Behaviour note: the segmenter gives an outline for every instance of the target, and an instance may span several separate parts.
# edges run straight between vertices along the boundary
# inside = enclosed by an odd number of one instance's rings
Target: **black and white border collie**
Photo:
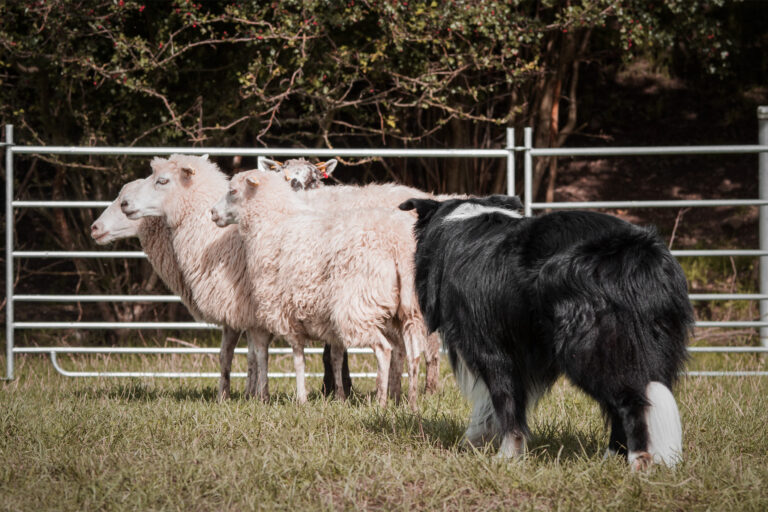
[[[605,214],[569,211],[524,218],[516,211],[521,203],[517,197],[495,196],[487,198],[443,201],[413,198],[400,205],[401,210],[417,210],[416,284],[419,302],[430,332],[440,331],[460,389],[474,405],[464,440],[472,445],[500,438],[499,458],[523,455],[525,437],[529,433],[525,413],[562,373],[597,401],[611,423],[609,453],[625,453],[633,470],[645,469],[655,462],[674,466],[682,456],[682,430],[677,406],[671,390],[687,358],[686,344],[694,323],[683,270],[653,229],[639,227]]]

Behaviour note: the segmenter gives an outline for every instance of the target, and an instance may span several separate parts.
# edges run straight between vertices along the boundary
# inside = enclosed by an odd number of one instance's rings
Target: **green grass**
[[[293,402],[293,381],[272,380],[273,399],[267,404],[245,400],[240,393],[244,381],[235,380],[233,399],[224,404],[215,402],[215,380],[67,379],[58,375],[41,355],[18,358],[17,380],[0,385],[0,510],[80,510],[109,509],[234,510],[265,509],[317,510],[360,509],[387,510],[435,509],[460,510],[768,510],[768,378],[684,378],[676,391],[684,423],[685,460],[675,472],[661,467],[646,474],[632,474],[621,458],[601,459],[608,439],[595,403],[562,380],[531,415],[532,437],[525,460],[499,463],[490,451],[470,452],[457,446],[469,411],[445,364],[439,393],[420,399],[419,415],[411,413],[406,405],[379,407],[371,404],[372,380],[355,380],[356,392],[348,404],[324,400],[315,392],[304,407]],[[101,359],[63,359],[68,368],[95,366]],[[209,358],[202,358],[191,366],[214,367]],[[273,366],[288,370],[288,361],[274,358]],[[318,390],[319,380],[309,379],[309,386]],[[128,359],[128,364],[138,368],[139,361]],[[354,361],[355,369],[370,362]]]

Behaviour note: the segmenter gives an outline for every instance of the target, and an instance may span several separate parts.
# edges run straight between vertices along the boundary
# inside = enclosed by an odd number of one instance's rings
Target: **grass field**
[[[661,467],[645,474],[631,474],[622,458],[602,459],[608,438],[596,404],[562,380],[531,415],[533,435],[524,461],[497,462],[490,452],[465,451],[458,446],[469,409],[458,392],[446,363],[443,367],[440,393],[420,399],[420,414],[414,414],[403,404],[382,409],[372,404],[373,380],[355,380],[356,393],[348,404],[324,400],[315,392],[306,406],[293,403],[293,380],[271,380],[272,400],[267,404],[245,400],[240,393],[244,381],[235,380],[233,399],[224,404],[215,402],[215,380],[67,379],[58,375],[41,355],[17,358],[17,380],[0,386],[0,508],[4,510],[111,510],[134,509],[208,510],[284,509],[299,510],[720,510],[768,510],[768,378],[684,378],[676,391],[684,424],[685,459],[675,472]],[[71,369],[105,361],[81,358],[63,361]],[[287,359],[273,358],[272,367],[289,369]],[[122,364],[146,367],[151,361],[130,360]],[[160,363],[179,369],[188,360]],[[202,358],[198,365],[215,368],[213,360]],[[354,370],[371,363],[367,361],[353,361]],[[309,379],[310,388],[319,389],[319,379]]]

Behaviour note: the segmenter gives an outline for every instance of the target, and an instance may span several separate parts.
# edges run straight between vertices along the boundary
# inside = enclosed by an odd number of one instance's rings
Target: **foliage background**
[[[330,147],[503,147],[506,127],[535,126],[535,146],[613,144],[629,131],[639,135],[633,143],[668,144],[671,137],[684,135],[682,143],[753,143],[755,106],[768,101],[768,41],[764,2],[712,0],[650,2],[642,0],[515,0],[509,1],[309,0],[220,2],[104,0],[6,1],[0,5],[0,118],[15,126],[15,140],[21,144],[161,146],[168,145]],[[145,160],[134,158],[63,158],[43,156],[17,159],[15,197],[25,199],[112,199],[123,182],[148,173]],[[428,190],[487,194],[505,190],[503,161],[421,159],[380,161],[345,161],[338,178],[345,181],[393,179]],[[102,261],[21,261],[17,268],[17,290],[80,290],[90,293],[138,291],[153,292],[163,288],[146,264]],[[87,229],[97,212],[88,210],[16,211],[17,248],[79,250],[92,247]],[[186,314],[178,308],[159,309],[141,305],[61,306],[72,319],[180,318]],[[537,159],[535,195],[553,199],[561,161]],[[236,159],[219,161],[229,171],[253,163]],[[20,318],[37,314],[20,308]]]

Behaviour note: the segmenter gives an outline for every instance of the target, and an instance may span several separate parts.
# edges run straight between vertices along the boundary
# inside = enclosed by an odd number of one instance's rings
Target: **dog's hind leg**
[[[454,354],[452,368],[459,388],[463,395],[472,405],[472,409],[469,419],[467,428],[463,436],[462,443],[478,449],[488,442],[496,441],[498,447],[499,428],[489,391],[484,381],[470,371],[461,356]]]
[[[496,457],[501,459],[505,459],[522,456],[525,451],[525,440],[527,429],[525,417],[527,396],[519,382],[512,393],[499,393],[491,383],[490,390],[495,409],[501,425],[501,445]]]
[[[652,457],[648,449],[648,430],[645,415],[645,410],[646,406],[644,393],[636,393],[634,391],[625,393],[625,398],[622,404],[618,409],[627,438],[627,443],[628,461],[632,470],[635,471],[648,469],[652,465],[653,461]]]
[[[522,379],[515,375],[511,366],[508,362],[497,357],[497,361],[484,361],[485,367],[480,369],[495,414],[495,418],[498,423],[501,445],[497,454],[497,458],[505,459],[522,456],[525,451],[525,438],[528,431],[526,419],[526,409],[529,393]]]
[[[616,455],[626,455],[627,438],[624,429],[622,419],[614,412],[609,413],[611,423],[611,427],[609,445],[605,453],[605,458]]]

